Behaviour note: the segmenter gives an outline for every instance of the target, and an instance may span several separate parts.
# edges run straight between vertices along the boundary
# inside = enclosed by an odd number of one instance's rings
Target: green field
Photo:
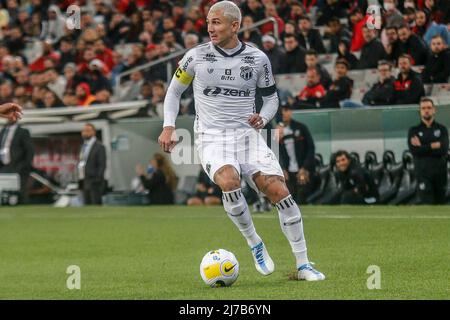
[[[275,273],[267,277],[261,276],[254,267],[250,252],[239,232],[225,214],[222,207],[198,208],[172,206],[168,207],[101,207],[60,209],[45,207],[0,207],[0,299],[450,299],[450,207],[395,207],[303,206],[302,211],[310,259],[315,262],[318,269],[326,274],[327,280],[315,283],[289,280],[287,275],[294,270],[294,260],[288,243],[281,232],[276,212],[253,215],[257,230],[264,240],[276,265]],[[222,248],[232,251],[240,262],[240,277],[231,288],[209,288],[202,281],[199,274],[199,264],[203,255],[210,249]],[[66,268],[75,264],[81,268],[81,290],[69,290],[66,286]],[[369,265],[378,265],[381,271],[381,290],[368,290],[366,284],[369,276],[366,272]]]

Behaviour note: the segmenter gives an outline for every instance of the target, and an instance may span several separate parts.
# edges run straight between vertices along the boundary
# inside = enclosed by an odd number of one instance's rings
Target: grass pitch
[[[60,209],[45,207],[0,207],[0,299],[450,299],[450,206],[435,207],[419,206],[414,207],[302,206],[309,257],[327,277],[326,281],[312,283],[288,280],[288,274],[294,270],[294,260],[288,243],[281,232],[276,212],[253,215],[257,230],[264,240],[276,265],[275,273],[267,277],[261,276],[254,267],[251,255],[245,241],[221,207],[195,208],[174,206],[156,207],[101,207]],[[200,261],[207,250],[223,248],[234,252],[240,264],[240,277],[231,288],[209,288],[202,282],[199,272]],[[81,290],[70,290],[66,288],[67,268],[72,264],[81,268]],[[372,265],[379,266],[381,273],[381,290],[369,290],[366,285],[368,277],[367,268]]]

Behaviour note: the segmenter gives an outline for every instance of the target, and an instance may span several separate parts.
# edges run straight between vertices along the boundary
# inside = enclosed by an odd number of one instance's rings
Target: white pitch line
[[[403,216],[383,215],[377,216],[379,215],[301,215],[305,218],[320,219],[450,219],[450,216],[423,216],[425,215],[417,216]],[[278,217],[272,216],[260,216],[254,215],[251,217],[258,219],[274,219],[274,218],[278,219]]]

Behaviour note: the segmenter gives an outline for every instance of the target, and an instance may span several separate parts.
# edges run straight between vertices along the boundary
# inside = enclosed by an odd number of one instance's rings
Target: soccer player
[[[17,104],[13,103],[6,103],[0,105],[0,117],[5,118],[11,121],[15,122],[21,118],[22,114],[22,107]]]
[[[211,41],[189,50],[181,61],[169,86],[164,103],[164,127],[159,139],[159,143],[165,152],[170,152],[177,143],[175,133],[175,121],[178,114],[181,94],[193,81],[196,115],[194,124],[195,142],[203,168],[213,182],[219,186],[223,193],[223,201],[224,209],[246,239],[253,255],[256,269],[263,275],[270,275],[274,270],[274,264],[261,237],[256,232],[247,203],[241,191],[241,175],[254,188],[265,194],[278,210],[282,230],[289,242],[296,259],[299,280],[315,281],[326,279],[323,274],[314,269],[308,258],[301,214],[285,183],[283,172],[273,152],[268,147],[258,130],[263,128],[273,117],[277,111],[279,103],[270,62],[265,54],[258,49],[239,41],[237,35],[241,22],[241,12],[235,4],[229,1],[215,3],[210,9],[207,18],[208,31]],[[257,87],[263,98],[263,105],[259,114],[255,112],[255,92]]]

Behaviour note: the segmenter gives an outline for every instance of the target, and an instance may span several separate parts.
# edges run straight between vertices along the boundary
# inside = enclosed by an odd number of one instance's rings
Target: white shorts
[[[226,165],[232,165],[237,171],[249,184],[252,188],[256,190],[252,177],[255,173],[260,172],[264,175],[276,175],[284,177],[280,164],[274,153],[268,146],[262,135],[254,129],[246,129],[244,130],[225,130],[211,134],[199,134],[195,142],[201,163],[209,178],[214,182],[214,176],[218,169]]]

